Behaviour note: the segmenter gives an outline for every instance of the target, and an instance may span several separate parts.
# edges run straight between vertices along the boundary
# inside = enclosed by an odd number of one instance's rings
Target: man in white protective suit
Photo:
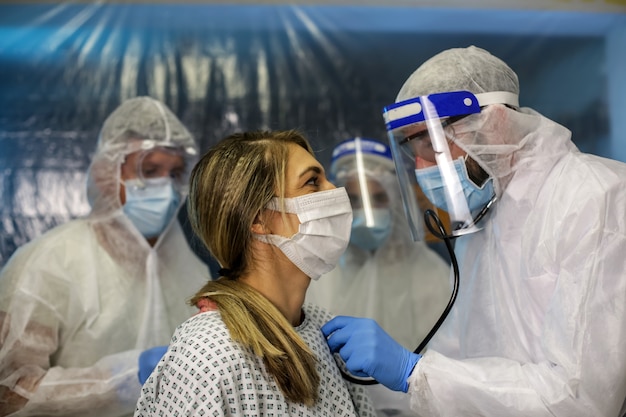
[[[137,97],[124,102],[105,120],[88,174],[88,198],[92,208],[87,216],[54,228],[17,250],[0,273],[0,416],[117,416],[132,415],[141,387],[138,374],[148,375],[160,358],[176,327],[195,312],[185,302],[210,278],[207,266],[191,251],[175,215],[186,197],[188,173],[197,159],[198,149],[193,137],[170,110],[163,103],[148,97]]]
[[[405,201],[410,201],[413,186],[419,186],[435,205],[449,212],[451,225],[444,238],[454,240],[460,275],[458,296],[448,318],[421,356],[404,348],[369,318],[335,317],[322,328],[332,351],[339,353],[353,375],[373,377],[391,389],[410,393],[412,409],[421,416],[623,417],[626,383],[626,164],[580,152],[572,142],[569,130],[533,110],[518,105],[519,85],[516,73],[502,61],[484,50],[473,46],[442,51],[421,65],[404,83],[394,104],[385,107],[384,115]]]
[[[312,281],[307,291],[307,301],[323,307],[333,314],[360,316],[374,319],[403,346],[414,350],[436,322],[444,309],[450,296],[450,265],[422,240],[413,242],[408,231],[408,222],[404,212],[391,151],[387,145],[373,139],[357,137],[342,142],[334,148],[329,168],[330,179],[338,187],[346,187],[353,211],[353,217],[350,242],[337,267],[317,281]],[[380,416],[412,416],[408,395],[390,390],[382,385],[376,384],[368,387],[368,392]]]

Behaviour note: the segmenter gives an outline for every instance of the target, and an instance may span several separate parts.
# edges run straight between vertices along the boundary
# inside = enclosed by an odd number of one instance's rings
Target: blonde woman
[[[219,280],[207,283],[192,299],[191,304],[201,305],[209,300],[217,305],[217,309],[200,313],[179,326],[164,357],[144,385],[135,416],[181,415],[240,416],[376,416],[362,388],[344,381],[319,328],[331,317],[318,307],[303,304],[309,283],[334,267],[348,244],[352,215],[350,203],[344,188],[337,189],[328,181],[307,140],[296,131],[248,132],[229,136],[207,152],[193,170],[190,185],[189,210],[192,226],[222,267]]]

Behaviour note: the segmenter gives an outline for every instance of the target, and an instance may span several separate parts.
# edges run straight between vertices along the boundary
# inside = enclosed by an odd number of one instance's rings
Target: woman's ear
[[[262,218],[262,213],[258,213],[260,214],[257,214],[253,222],[251,229],[252,232],[256,234],[266,234],[270,233],[267,231]]]

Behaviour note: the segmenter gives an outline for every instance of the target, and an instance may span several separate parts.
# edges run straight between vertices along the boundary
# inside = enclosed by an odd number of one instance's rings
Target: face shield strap
[[[475,95],[479,103],[480,107],[482,107],[493,104],[504,104],[515,108],[519,108],[519,96],[514,93],[503,91],[497,91],[495,92],[481,93]]]

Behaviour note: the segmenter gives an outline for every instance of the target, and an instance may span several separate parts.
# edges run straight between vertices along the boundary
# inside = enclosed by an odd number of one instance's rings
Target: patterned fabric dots
[[[178,416],[297,417],[357,417],[376,417],[376,413],[362,386],[351,384],[343,379],[319,328],[332,317],[318,306],[304,305],[305,321],[295,329],[319,359],[317,369],[320,376],[319,399],[311,408],[299,403],[288,402],[273,379],[266,370],[262,360],[233,341],[218,311],[211,311],[195,315],[179,326],[172,338],[168,351],[144,385],[134,417]]]

